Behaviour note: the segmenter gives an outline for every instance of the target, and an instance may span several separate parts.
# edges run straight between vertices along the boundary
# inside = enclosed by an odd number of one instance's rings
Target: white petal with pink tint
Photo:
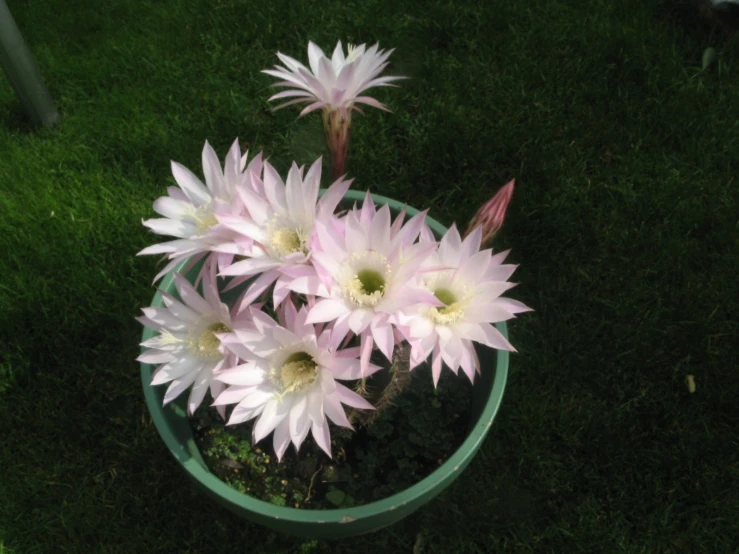
[[[332,321],[337,318],[349,312],[343,301],[329,298],[318,301],[309,312],[307,322],[310,323],[315,323]]]

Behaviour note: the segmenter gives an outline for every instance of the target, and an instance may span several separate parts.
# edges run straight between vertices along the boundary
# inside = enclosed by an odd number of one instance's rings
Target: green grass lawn
[[[499,552],[728,553],[739,549],[739,317],[739,179],[739,40],[700,21],[680,0],[428,1],[194,1],[8,0],[63,118],[56,128],[30,133],[7,81],[0,77],[0,554],[205,552],[488,553]],[[326,153],[319,115],[296,120],[297,109],[270,112],[271,78],[258,72],[275,64],[278,50],[305,61],[308,39],[329,50],[338,41],[396,47],[389,73],[411,76],[399,88],[374,91],[395,113],[369,109],[356,117],[348,166],[356,187],[411,203],[446,224],[465,223],[477,207],[513,175],[518,185],[498,249],[511,248],[519,285],[511,294],[536,309],[509,325],[515,354],[501,412],[478,456],[448,491],[409,519],[372,535],[336,542],[286,538],[234,517],[196,492],[160,439],[145,409],[136,360],[141,329],[134,318],[151,299],[157,260],[134,255],[157,240],[140,223],[153,215],[151,204],[171,183],[170,158],[198,171],[205,138],[223,155],[237,135],[254,153],[263,149],[280,172]],[[718,59],[703,71],[700,57],[706,47],[715,47]],[[689,394],[684,379],[694,374],[697,391]]]

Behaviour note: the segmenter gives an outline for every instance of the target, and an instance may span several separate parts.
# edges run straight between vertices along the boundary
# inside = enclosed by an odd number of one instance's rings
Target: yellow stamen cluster
[[[456,295],[446,288],[439,288],[434,291],[434,294],[438,300],[444,303],[445,307],[433,307],[428,310],[427,315],[435,324],[447,325],[458,321],[463,318],[464,314],[463,306],[457,300]]]
[[[195,221],[199,233],[203,234],[211,227],[219,223],[212,211],[212,202],[209,202],[200,206],[189,214]]]
[[[197,337],[191,341],[192,348],[200,358],[208,360],[221,358],[222,354],[219,349],[220,344],[220,340],[216,337],[216,333],[226,333],[230,331],[227,326],[222,323],[216,323],[207,328]]]
[[[377,305],[382,298],[384,291],[384,284],[383,286],[372,291],[368,291],[360,277],[356,276],[348,284],[346,291],[352,302],[358,307],[373,307]]]
[[[390,278],[392,269],[386,258],[382,254],[372,251],[352,254],[344,264],[344,273],[348,276],[344,280],[343,288],[345,296],[357,307],[374,307],[381,301],[386,291],[387,283]],[[365,269],[356,270],[356,266],[365,265]]]
[[[307,234],[300,226],[296,226],[294,222],[284,215],[277,214],[270,219],[265,226],[265,230],[267,238],[267,246],[273,251],[273,255],[280,257],[288,255],[297,252],[307,253]]]
[[[429,318],[436,324],[447,325],[458,321],[464,317],[464,311],[460,303],[455,303],[441,308],[433,307],[429,309],[428,314]]]
[[[305,252],[305,241],[296,230],[288,228],[280,228],[271,234],[269,241],[269,245],[279,256],[285,256],[295,252]]]
[[[311,356],[304,352],[296,352],[288,357],[279,369],[272,369],[271,373],[271,377],[274,383],[281,388],[280,396],[294,392],[298,392],[306,389],[315,383],[319,374],[319,367]]]

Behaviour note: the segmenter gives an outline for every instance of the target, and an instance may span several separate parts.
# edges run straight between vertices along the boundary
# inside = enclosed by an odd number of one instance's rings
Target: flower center
[[[284,394],[303,390],[315,383],[319,375],[318,366],[310,355],[304,352],[298,352],[289,356],[285,361],[276,376]]]
[[[385,281],[382,275],[378,271],[372,270],[360,270],[350,282],[348,287],[348,292],[351,299],[357,306],[366,307],[371,307],[377,305],[382,298],[385,288]]]
[[[269,240],[269,245],[281,256],[285,256],[297,252],[305,252],[305,241],[295,229],[287,228],[281,228],[273,232]]]
[[[222,355],[219,349],[220,344],[220,340],[216,337],[216,333],[226,333],[230,331],[228,327],[222,323],[217,323],[210,326],[203,331],[197,339],[193,341],[194,350],[199,357],[208,360],[219,359]]]
[[[444,325],[456,322],[463,318],[464,312],[462,305],[457,299],[456,295],[448,289],[444,288],[434,290],[434,294],[438,300],[444,303],[445,307],[433,307],[428,310],[428,316],[434,323]]]
[[[196,223],[198,231],[201,234],[205,233],[209,228],[219,223],[213,212],[212,201],[200,206],[191,214]]]
[[[434,294],[437,299],[445,304],[445,306],[449,306],[457,302],[456,296],[448,289],[440,288],[436,290],[435,289]],[[441,310],[446,309],[445,307]]]
[[[357,307],[374,307],[381,301],[387,289],[387,285],[391,272],[391,268],[384,255],[374,251],[368,251],[361,253],[355,253],[351,255],[342,268],[342,274],[343,290],[345,297]]]

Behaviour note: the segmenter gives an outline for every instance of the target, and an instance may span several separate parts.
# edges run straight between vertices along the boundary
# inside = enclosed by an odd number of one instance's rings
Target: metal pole
[[[0,65],[7,75],[11,85],[24,107],[26,112],[35,125],[51,126],[59,119],[59,113],[44,84],[40,74],[5,1],[0,0]]]

